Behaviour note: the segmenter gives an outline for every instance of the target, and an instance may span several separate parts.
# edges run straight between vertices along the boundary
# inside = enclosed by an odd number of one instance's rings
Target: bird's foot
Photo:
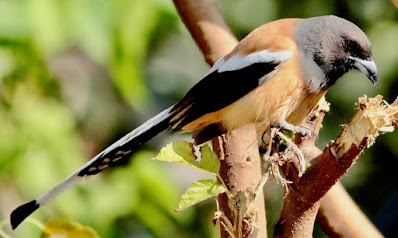
[[[289,123],[285,121],[282,121],[278,123],[277,126],[283,129],[288,130],[293,132],[298,133],[303,136],[315,137],[318,141],[318,134],[313,131],[313,130],[305,128],[300,126],[296,126]]]

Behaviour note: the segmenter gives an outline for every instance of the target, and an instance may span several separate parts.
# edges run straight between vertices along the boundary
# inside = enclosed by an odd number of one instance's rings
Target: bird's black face
[[[344,39],[344,48],[348,59],[348,63],[351,69],[356,69],[362,71],[369,79],[373,84],[376,84],[378,79],[377,68],[375,63],[372,57],[370,47],[362,46],[357,42],[351,39]]]
[[[373,84],[376,84],[378,78],[376,65],[372,57],[370,44],[368,39],[364,38],[362,34],[359,36],[354,34],[353,36],[344,35],[331,40],[329,38],[324,49],[329,52],[324,51],[319,54],[315,53],[314,59],[321,67],[330,81],[329,84],[334,84],[335,81],[346,73],[352,70],[360,70],[366,75]]]

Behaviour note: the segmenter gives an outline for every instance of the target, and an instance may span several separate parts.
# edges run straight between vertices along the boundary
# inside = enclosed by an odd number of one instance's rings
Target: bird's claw
[[[295,126],[285,121],[284,121],[277,123],[277,126],[283,129],[288,130],[293,132],[298,133],[303,136],[307,136],[310,138],[315,137],[317,141],[318,139],[319,138],[317,133],[310,129],[305,128],[300,126]]]

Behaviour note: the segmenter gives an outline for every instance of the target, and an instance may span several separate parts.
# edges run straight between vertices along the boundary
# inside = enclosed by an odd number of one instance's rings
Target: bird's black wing
[[[188,92],[184,98],[179,103],[175,105],[171,112],[177,116],[171,120],[170,127],[174,131],[178,131],[186,125],[206,114],[217,111],[231,104],[244,96],[264,82],[264,77],[274,71],[276,67],[285,62],[291,57],[291,54],[286,55],[283,51],[280,58],[276,57],[275,53],[271,53],[273,57],[255,57],[255,59],[250,58],[250,55],[245,57],[251,62],[243,62],[240,67],[238,63],[231,64],[230,70],[224,66],[232,59],[225,61],[221,58],[221,63],[217,62],[210,72],[199,82],[192,88]],[[255,54],[259,54],[263,52],[256,52]],[[262,53],[267,55],[267,52]]]

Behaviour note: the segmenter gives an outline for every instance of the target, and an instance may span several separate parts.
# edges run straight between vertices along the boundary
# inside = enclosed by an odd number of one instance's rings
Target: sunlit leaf
[[[189,207],[207,199],[214,197],[218,195],[227,191],[227,189],[221,184],[217,181],[215,180],[209,179],[207,180],[199,180],[194,182],[187,190],[182,196],[181,200],[176,211],[181,211]]]
[[[193,144],[185,141],[177,141],[172,143],[172,150],[179,156],[189,164],[193,164],[193,162],[197,163],[197,157],[195,154],[195,150]]]
[[[201,160],[197,167],[199,167],[215,174],[219,174],[218,173],[220,169],[220,162],[217,156],[214,151],[212,151],[210,147],[206,144],[200,148],[201,156]]]
[[[65,237],[82,238],[99,238],[100,236],[90,227],[81,225],[81,224],[67,220],[58,218],[49,221],[45,226],[42,233],[41,238]]]
[[[185,154],[188,156],[193,155],[192,148],[193,147],[190,147],[188,142],[181,141],[178,141],[171,143],[162,148],[160,152],[158,154],[154,159],[162,161],[181,163],[188,165],[190,164],[181,156],[182,155],[175,153],[177,152],[173,149],[180,147],[181,152],[185,151]],[[191,151],[192,152],[187,152],[187,148]]]
[[[220,163],[216,154],[212,151],[208,145],[204,144],[200,149],[201,158],[199,159],[195,154],[195,150],[192,143],[190,143],[183,141],[177,141],[169,144],[160,151],[160,153],[153,159],[170,162],[182,163],[194,168],[213,174],[217,175],[219,171],[220,167]]]

